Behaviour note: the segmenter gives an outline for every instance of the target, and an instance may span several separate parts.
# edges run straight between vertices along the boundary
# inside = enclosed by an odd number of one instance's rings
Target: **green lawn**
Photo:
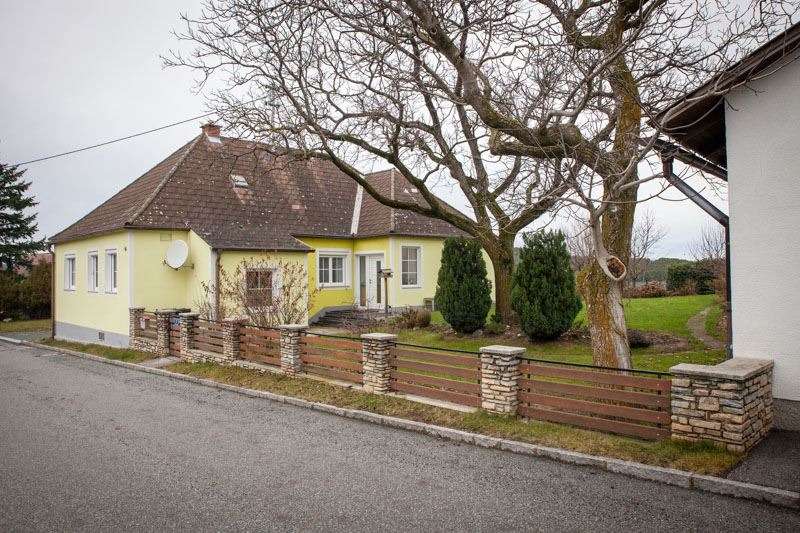
[[[630,328],[648,331],[662,331],[689,339],[692,349],[686,352],[670,353],[659,353],[650,348],[633,350],[633,367],[641,370],[666,371],[676,364],[687,362],[702,364],[715,364],[724,360],[725,355],[723,350],[707,350],[697,341],[692,338],[686,326],[688,319],[715,302],[713,295],[695,295],[658,298],[626,299],[624,303],[627,323]],[[592,363],[590,348],[587,344],[562,341],[531,343],[524,338],[488,337],[466,337],[445,336],[437,331],[421,329],[398,331],[398,340],[403,343],[476,352],[480,347],[492,344],[503,344],[525,347],[527,356],[555,361],[588,364]],[[444,324],[441,312],[435,312],[432,316],[432,324]],[[581,309],[575,324],[585,325],[585,309]]]
[[[629,328],[647,331],[662,331],[689,338],[690,334],[686,326],[688,319],[715,302],[715,295],[694,295],[690,296],[675,296],[659,298],[647,298],[625,299],[624,304],[626,321]],[[575,323],[586,324],[585,307],[577,316]]]
[[[713,337],[724,342],[725,335],[721,330],[720,332],[718,325],[722,317],[722,307],[717,303],[713,304],[710,309],[710,310],[706,317],[705,326],[705,331]]]
[[[51,319],[42,319],[40,320],[25,320],[6,322],[0,322],[0,332],[24,332],[44,330],[50,331],[51,325]]]

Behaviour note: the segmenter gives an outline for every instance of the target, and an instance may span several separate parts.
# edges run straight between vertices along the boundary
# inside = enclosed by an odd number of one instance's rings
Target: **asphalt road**
[[[670,487],[586,468],[448,442],[414,433],[391,429],[41,350],[0,344],[0,530],[476,530],[799,531],[800,513],[761,504]]]

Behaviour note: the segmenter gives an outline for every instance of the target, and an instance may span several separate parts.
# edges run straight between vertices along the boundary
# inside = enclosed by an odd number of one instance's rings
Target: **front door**
[[[370,309],[379,309],[383,307],[383,281],[378,272],[383,268],[383,255],[359,255],[359,298],[358,302],[360,307]]]

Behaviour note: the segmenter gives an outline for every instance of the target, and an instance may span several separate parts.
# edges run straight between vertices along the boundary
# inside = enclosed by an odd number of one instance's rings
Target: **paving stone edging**
[[[109,359],[78,351],[0,336],[0,340],[50,350],[85,359],[118,366],[237,393],[251,397],[260,398],[381,425],[421,433],[455,442],[496,449],[518,454],[547,458],[570,464],[588,466],[632,477],[685,488],[769,503],[777,506],[800,509],[800,493],[781,489],[667,468],[566,450],[494,437],[353,409],[343,408],[263,391],[254,390],[132,363]]]

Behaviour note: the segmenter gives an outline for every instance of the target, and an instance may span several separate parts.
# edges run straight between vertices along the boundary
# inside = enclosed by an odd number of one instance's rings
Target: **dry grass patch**
[[[689,443],[670,441],[651,442],[538,421],[526,422],[518,418],[493,415],[483,412],[465,413],[419,403],[400,398],[366,393],[306,378],[296,378],[235,367],[229,367],[208,363],[179,363],[165,368],[171,371],[228,384],[295,397],[345,408],[355,409],[525,442],[567,449],[589,454],[610,457],[707,474],[719,475],[728,472],[742,457],[709,443]]]
[[[43,339],[40,343],[45,345],[73,350],[91,354],[110,359],[133,363],[138,363],[156,358],[154,354],[131,349],[121,348],[117,348],[96,344],[91,344],[51,339]]]

